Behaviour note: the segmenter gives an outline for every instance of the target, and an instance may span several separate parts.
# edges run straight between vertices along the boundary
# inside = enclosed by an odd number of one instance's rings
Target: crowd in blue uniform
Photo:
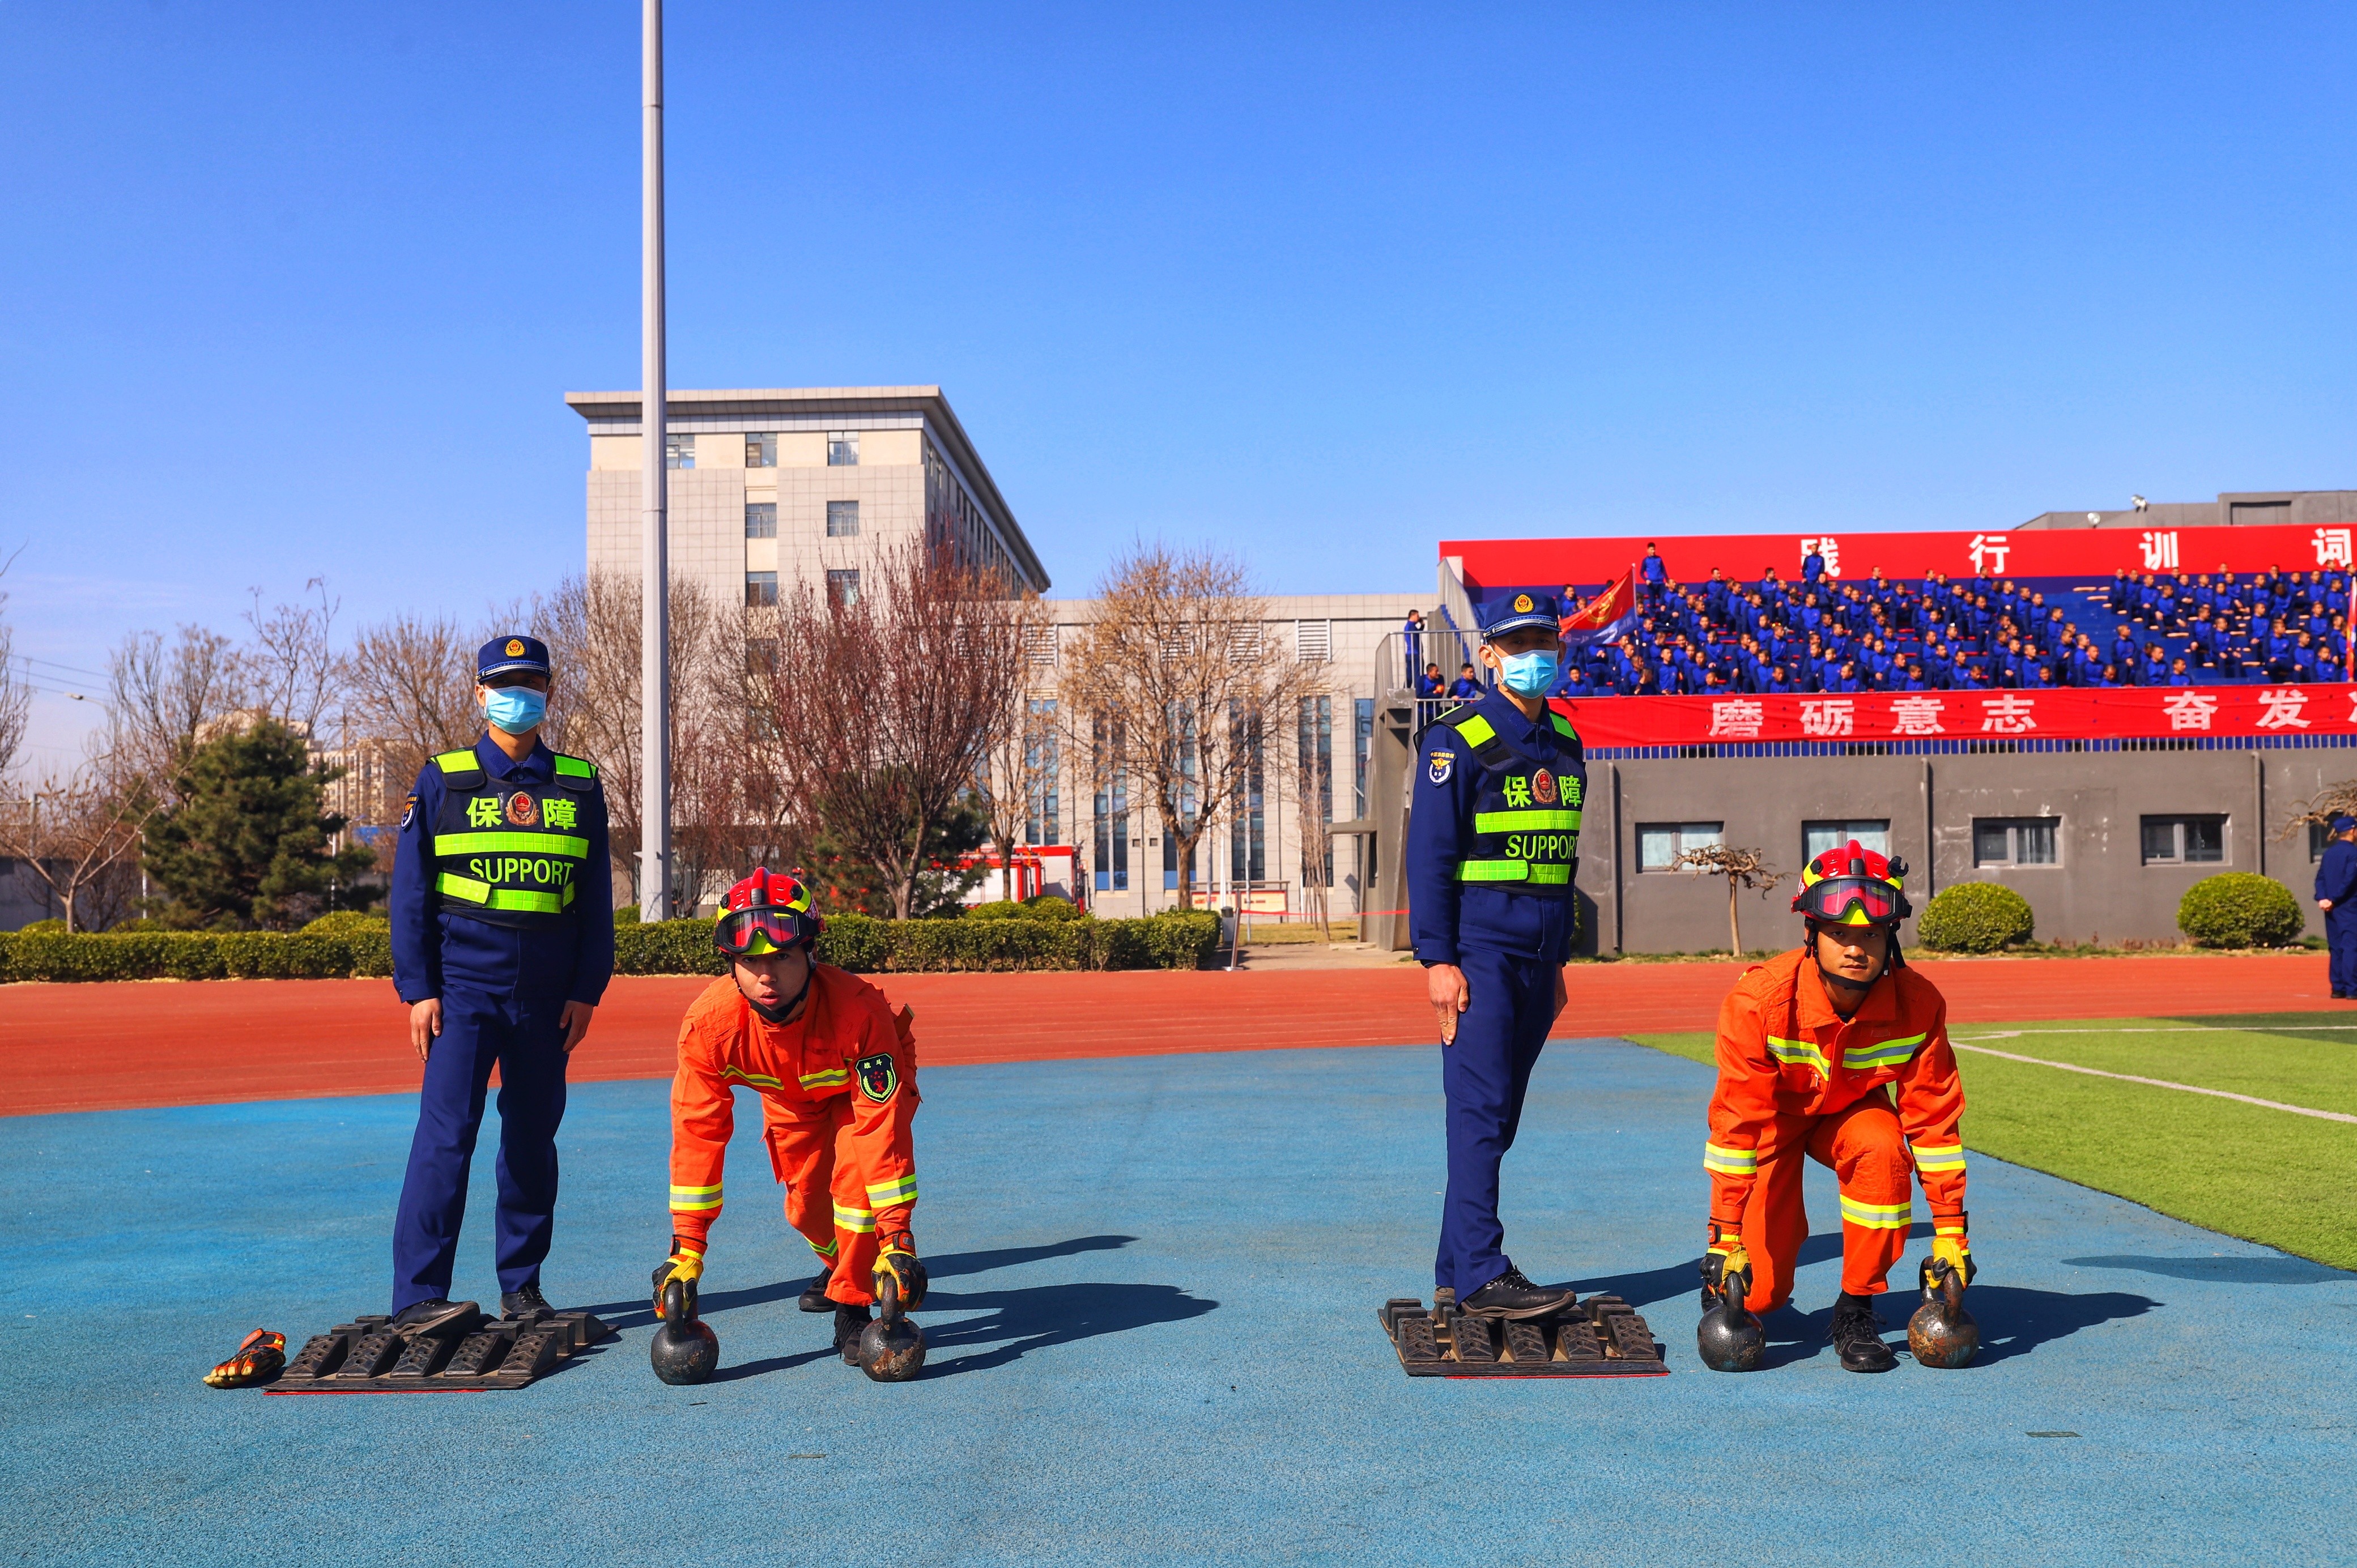
[[[551,675],[546,647],[531,637],[502,637],[487,643],[477,657],[487,732],[470,749],[443,754],[425,765],[401,819],[389,906],[395,988],[412,1010],[412,1040],[425,1061],[419,1114],[394,1226],[393,1313],[407,1325],[465,1310],[448,1302],[473,1152],[494,1064],[501,1073],[495,1254],[503,1312],[521,1316],[548,1310],[537,1282],[550,1243],[559,1176],[555,1138],[565,1105],[565,1069],[611,976],[614,946],[608,827],[595,766],[549,750],[540,739]]]
[[[1616,641],[1572,649],[1555,694],[1566,696],[2082,688],[2334,682],[2348,680],[2350,576],[2346,571],[2116,575],[2109,585],[2083,588],[2069,581],[1928,575],[1918,581],[1893,581],[1876,569],[1861,580],[1836,579],[1813,553],[1791,582],[1770,568],[1756,582],[1731,582],[1717,570],[1701,585],[1672,581],[1652,553],[1639,579],[1640,625]],[[1566,616],[1585,601],[1566,585]]]

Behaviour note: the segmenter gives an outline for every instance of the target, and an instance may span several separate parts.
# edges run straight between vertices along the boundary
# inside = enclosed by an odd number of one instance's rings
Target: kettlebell
[[[650,1352],[651,1368],[660,1380],[670,1385],[698,1385],[709,1380],[718,1362],[717,1335],[696,1316],[696,1294],[694,1281],[673,1280],[665,1284],[655,1305],[662,1321],[653,1336]]]
[[[1975,1320],[1964,1305],[1964,1283],[1946,1259],[1925,1259],[1920,1273],[1925,1300],[1910,1319],[1908,1332],[1910,1348],[1919,1365],[1946,1369],[1960,1368],[1971,1360],[1980,1347],[1980,1333]]]
[[[1722,1372],[1746,1372],[1758,1369],[1765,1350],[1765,1330],[1760,1320],[1744,1304],[1749,1283],[1749,1271],[1740,1271],[1723,1278],[1719,1287],[1704,1286],[1704,1296],[1707,1305],[1697,1325],[1697,1346],[1700,1358],[1708,1369]]]
[[[879,1316],[860,1332],[857,1364],[870,1380],[884,1382],[906,1381],[915,1378],[925,1362],[926,1348],[921,1329],[907,1316],[907,1310],[921,1302],[923,1287],[920,1274],[916,1301],[905,1302],[900,1298],[898,1281],[891,1270],[879,1265],[873,1273]]]

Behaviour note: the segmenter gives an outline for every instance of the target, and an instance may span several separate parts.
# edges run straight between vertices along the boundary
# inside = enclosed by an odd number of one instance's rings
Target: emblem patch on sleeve
[[[1429,753],[1427,777],[1434,785],[1445,785],[1451,776],[1455,757],[1453,750],[1440,749]]]
[[[889,1053],[879,1053],[858,1059],[855,1069],[859,1089],[870,1101],[880,1104],[888,1101],[896,1090],[898,1082],[895,1060]]]
[[[413,793],[406,797],[404,808],[399,822],[399,827],[405,829],[414,818],[418,798]]]

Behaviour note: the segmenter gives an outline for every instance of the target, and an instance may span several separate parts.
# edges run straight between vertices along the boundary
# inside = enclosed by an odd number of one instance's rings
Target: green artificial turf
[[[2116,1195],[2184,1220],[2343,1268],[2357,1268],[2357,1127],[2177,1090],[2091,1077],[1959,1049],[1968,1103],[1963,1129],[1968,1149]],[[2357,1029],[2319,1027],[2357,1023],[2356,1014],[2110,1020],[1958,1026],[1955,1043],[2232,1092],[2319,1110],[2357,1115]],[[1639,1043],[1710,1065],[1711,1035],[1634,1036]],[[1984,1215],[1975,1221],[1976,1236],[1993,1229]]]

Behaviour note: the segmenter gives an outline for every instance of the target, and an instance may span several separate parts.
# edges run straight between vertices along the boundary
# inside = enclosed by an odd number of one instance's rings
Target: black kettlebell
[[[1980,1347],[1980,1335],[1976,1321],[1964,1305],[1965,1283],[1946,1259],[1926,1259],[1920,1272],[1924,1301],[1910,1318],[1908,1329],[1910,1349],[1920,1366],[1957,1369],[1971,1361]]]
[[[696,1294],[694,1282],[673,1279],[664,1285],[655,1305],[662,1320],[652,1338],[650,1354],[652,1369],[660,1380],[669,1385],[694,1385],[709,1380],[718,1362],[717,1335],[696,1316]]]
[[[1747,1372],[1758,1369],[1766,1348],[1764,1326],[1744,1304],[1750,1282],[1748,1269],[1724,1277],[1717,1288],[1706,1283],[1703,1292],[1706,1306],[1697,1326],[1697,1347],[1700,1359],[1709,1369],[1724,1372]]]
[[[858,1363],[867,1377],[876,1381],[893,1382],[913,1380],[924,1364],[927,1348],[920,1329],[906,1316],[908,1308],[920,1304],[924,1284],[920,1269],[916,1300],[903,1303],[899,1294],[898,1278],[890,1269],[878,1265],[873,1276],[880,1316],[861,1331],[858,1347]]]

